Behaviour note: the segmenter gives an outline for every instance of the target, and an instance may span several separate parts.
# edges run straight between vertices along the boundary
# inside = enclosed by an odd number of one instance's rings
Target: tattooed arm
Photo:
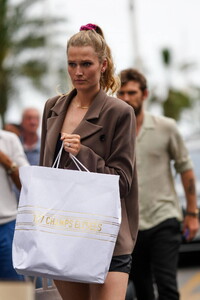
[[[188,170],[182,173],[181,174],[181,178],[185,193],[186,200],[187,202],[186,211],[189,212],[195,213],[197,209],[197,198],[195,186],[195,176],[193,170]],[[183,231],[185,235],[188,231],[187,237],[188,241],[194,238],[197,231],[198,231],[199,225],[199,221],[198,216],[194,216],[186,214],[183,225]]]

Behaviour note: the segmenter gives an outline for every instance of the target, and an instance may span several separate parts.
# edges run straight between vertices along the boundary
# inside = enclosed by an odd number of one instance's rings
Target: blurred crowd
[[[19,169],[21,166],[32,165],[39,165],[40,147],[40,138],[38,133],[38,129],[40,124],[40,112],[35,108],[27,108],[23,111],[20,124],[9,123],[5,124],[3,130],[0,130],[0,209],[0,280],[16,280],[23,281],[24,277],[16,273],[13,267],[12,260],[12,244],[16,220],[17,208],[21,186],[19,175]]]

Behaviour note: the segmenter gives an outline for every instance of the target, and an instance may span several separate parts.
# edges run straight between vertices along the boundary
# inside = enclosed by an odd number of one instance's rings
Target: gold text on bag
[[[33,223],[37,225],[37,224],[49,226],[56,226],[61,228],[65,228],[66,230],[70,230],[91,231],[101,231],[102,229],[102,225],[100,222],[94,221],[85,220],[68,218],[62,219],[64,218],[60,218],[57,216],[51,216],[35,214],[34,216],[33,214]]]
[[[98,215],[86,213],[79,212],[65,211],[64,210],[60,211],[46,208],[42,207],[36,207],[28,205],[19,206],[18,211],[18,217],[16,225],[16,230],[42,230],[48,233],[60,234],[65,235],[67,232],[67,235],[72,234],[72,236],[77,236],[73,233],[79,234],[83,233],[85,238],[96,238],[108,241],[114,242],[118,234],[110,234],[110,227],[114,226],[117,230],[116,233],[118,232],[119,224],[114,217],[112,218],[105,215]],[[95,233],[95,236],[91,235]]]

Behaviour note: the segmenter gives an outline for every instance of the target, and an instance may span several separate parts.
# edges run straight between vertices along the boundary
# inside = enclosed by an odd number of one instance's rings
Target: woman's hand
[[[63,144],[64,150],[74,155],[75,157],[79,152],[81,147],[80,136],[76,134],[73,134],[61,133],[61,139],[63,142]]]

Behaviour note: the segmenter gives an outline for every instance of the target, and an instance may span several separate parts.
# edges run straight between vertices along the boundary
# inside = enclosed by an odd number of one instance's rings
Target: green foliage
[[[192,107],[191,106],[191,104],[190,97],[186,94],[180,91],[172,90],[174,89],[169,89],[167,98],[165,100],[163,104],[163,107],[164,115],[168,117],[174,118],[175,120],[179,120],[181,112],[186,108]]]
[[[161,50],[162,59],[163,63],[167,66],[170,66],[171,62],[171,51],[167,48],[165,48]]]
[[[177,72],[177,74],[183,78],[186,74],[183,72],[189,70],[195,66],[195,64],[186,62],[182,63],[178,68],[176,65],[172,64],[172,54],[170,49],[165,48],[161,50],[161,56],[163,65],[166,71],[167,78],[166,79],[167,96],[163,100],[163,97],[159,97],[156,93],[156,89],[153,90],[151,96],[149,100],[150,103],[158,103],[162,105],[163,110],[163,114],[168,117],[174,118],[175,120],[179,120],[181,117],[181,113],[186,109],[192,107],[197,99],[199,99],[199,92],[197,87],[190,87],[189,84],[184,86],[184,89],[176,89],[171,86],[171,73],[172,69]]]
[[[11,3],[9,0],[1,0],[0,3],[0,115],[2,119],[4,123],[4,116],[10,100],[17,91],[16,80],[24,77],[29,78],[31,82],[37,89],[46,90],[43,78],[48,70],[48,59],[46,55],[48,36],[45,29],[49,26],[54,25],[53,29],[50,34],[55,35],[55,25],[59,22],[63,22],[64,20],[60,18],[55,18],[47,19],[43,16],[40,18],[35,16],[32,12],[37,4],[42,2],[44,0],[23,0],[15,2],[16,4]],[[33,14],[33,18],[29,16]]]

